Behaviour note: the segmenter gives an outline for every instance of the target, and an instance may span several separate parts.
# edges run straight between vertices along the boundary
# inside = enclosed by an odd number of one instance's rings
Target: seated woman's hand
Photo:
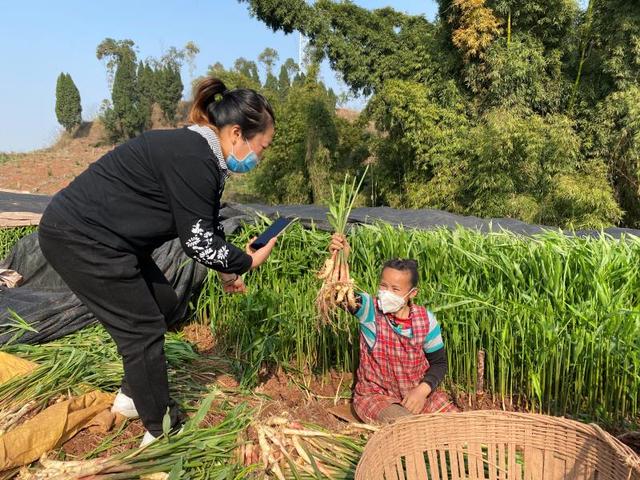
[[[423,382],[408,392],[406,396],[402,399],[402,405],[413,414],[420,414],[424,408],[427,397],[431,394],[431,388],[428,384]]]
[[[332,236],[331,242],[329,247],[329,251],[333,254],[339,251],[343,251],[346,258],[349,254],[351,249],[349,244],[345,236],[341,234],[335,233]]]

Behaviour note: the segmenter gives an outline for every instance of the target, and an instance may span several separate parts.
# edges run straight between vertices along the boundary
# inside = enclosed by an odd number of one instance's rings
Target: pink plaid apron
[[[405,395],[420,383],[429,367],[423,348],[424,341],[429,332],[429,320],[426,308],[412,304],[410,312],[413,337],[409,338],[395,332],[387,319],[378,308],[377,299],[373,299],[375,303],[376,341],[371,351],[360,333],[360,362],[357,374],[357,382],[354,390],[353,401],[354,408],[359,417],[367,422],[376,421],[381,411],[395,403],[400,404]],[[427,399],[422,413],[431,413],[457,410],[444,392],[436,390]]]

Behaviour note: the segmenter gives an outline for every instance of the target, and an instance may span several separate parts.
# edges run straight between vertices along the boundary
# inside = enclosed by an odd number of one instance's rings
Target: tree
[[[295,61],[291,58],[287,58],[281,66],[278,78],[278,84],[277,89],[282,98],[284,98],[287,96],[289,89],[291,85],[291,79],[297,74],[298,70],[298,66]]]
[[[129,138],[151,126],[151,116],[154,102],[160,106],[164,116],[169,123],[174,123],[179,102],[182,97],[183,86],[180,71],[184,63],[188,63],[192,72],[194,58],[200,51],[195,43],[190,41],[181,49],[170,47],[160,59],[150,58],[143,62],[138,62],[134,41],[128,39],[120,40],[106,38],[97,46],[96,55],[99,60],[105,60],[110,83],[112,87],[112,101],[103,103],[102,119],[108,132],[109,139],[114,142]]]
[[[155,74],[156,80],[156,100],[160,107],[166,120],[172,124],[175,124],[175,116],[179,102],[182,97],[183,85],[181,78],[179,66],[173,64],[168,64],[157,69]]]
[[[483,111],[498,107],[528,109],[543,114],[560,112],[565,105],[564,101],[567,97],[570,87],[569,79],[563,75],[561,59],[557,50],[546,53],[541,42],[526,34],[515,34],[509,45],[504,37],[496,41],[486,50],[482,63],[470,64],[466,71],[467,82],[471,90],[475,94]]]
[[[425,189],[433,178],[436,170],[441,166],[454,164],[460,155],[461,141],[466,137],[467,121],[461,97],[456,93],[456,87],[451,85],[452,91],[449,96],[449,101],[443,105],[433,90],[424,84],[402,80],[389,80],[367,106],[368,117],[374,121],[378,130],[388,135],[379,137],[374,148],[378,160],[374,167],[378,179],[378,202],[397,207],[407,206],[416,207],[426,207],[435,193],[426,194]]]
[[[252,12],[274,30],[283,30],[286,34],[297,29],[308,38],[312,47],[312,61],[318,61],[326,55],[332,68],[340,73],[343,80],[355,93],[372,94],[389,77],[438,84],[443,77],[447,77],[455,59],[447,53],[443,54],[444,39],[440,28],[421,16],[411,16],[387,8],[371,11],[349,2],[333,2],[329,0],[319,0],[310,5],[301,0],[240,0],[249,4]]]
[[[529,0],[525,1],[513,0],[487,0],[487,6],[498,14],[506,27],[507,34],[526,33],[542,43],[546,49],[561,49],[568,44],[567,40],[572,37],[579,15],[579,9],[578,2],[574,0]]]
[[[146,120],[144,107],[140,105],[136,69],[136,54],[134,42],[130,39],[118,40],[106,38],[98,46],[96,50],[96,57],[100,60],[106,60],[106,65],[108,77],[108,82],[112,90],[112,101],[103,105],[102,119],[110,141],[115,142],[133,137],[144,129]]]
[[[234,70],[248,79],[249,79],[259,88],[261,87],[261,83],[257,67],[256,62],[247,60],[243,57],[239,57],[234,63]]]
[[[501,33],[500,22],[491,9],[485,6],[485,0],[453,0],[455,14],[451,15],[449,21],[456,25],[452,33],[452,42],[461,52],[464,59],[468,62],[475,58],[483,58],[485,50],[489,47],[495,38]]]
[[[598,161],[579,165],[580,145],[579,137],[573,132],[571,119],[561,115],[551,115],[544,117],[537,115],[523,116],[505,109],[497,109],[487,113],[484,121],[469,131],[465,170],[464,190],[460,191],[461,203],[466,205],[465,213],[485,216],[519,218],[531,223],[539,223],[578,228],[600,228],[620,221],[621,211],[607,182],[606,172]]]
[[[192,41],[188,41],[183,49],[184,55],[184,59],[188,66],[189,70],[189,74],[192,79],[195,71],[195,58],[200,51],[199,47]]]
[[[269,96],[273,96],[274,94],[278,92],[279,85],[278,80],[272,73],[267,73],[267,75],[264,87],[266,91],[267,91]]]
[[[151,62],[154,66],[154,83],[155,87],[154,100],[161,108],[164,117],[171,125],[175,124],[175,118],[179,103],[181,99],[184,86],[182,80],[180,71],[184,63],[188,64],[192,72],[194,57],[199,53],[199,49],[195,43],[190,41],[181,49],[174,47],[170,47],[162,56],[159,60],[152,59]]]
[[[264,65],[267,74],[272,73],[273,71],[273,67],[275,63],[279,58],[278,52],[275,49],[267,47],[259,54],[258,61]]]
[[[616,90],[624,90],[629,87],[640,83],[640,9],[636,3],[623,0],[595,0],[593,4],[592,49],[589,53],[588,70],[595,77],[592,81],[601,83],[598,101]]]
[[[207,73],[208,76],[212,76],[218,78],[223,81],[226,86],[230,89],[241,88],[250,88],[258,91],[262,88],[257,71],[257,67],[255,62],[249,62],[241,58],[236,60],[233,69],[227,69],[219,62],[209,66]],[[197,78],[193,83],[194,87],[202,78]],[[254,77],[254,66],[256,75]]]
[[[317,12],[314,6],[309,5],[305,0],[239,0],[250,4],[252,14],[261,20],[268,26],[274,30],[282,30],[288,34],[297,29],[306,36],[313,30],[312,24]]]
[[[278,88],[278,81],[273,72],[273,67],[275,63],[279,58],[279,56],[276,50],[271,48],[267,47],[259,54],[258,61],[264,65],[266,73],[265,88],[267,90],[270,92],[277,92]]]
[[[137,80],[141,115],[144,120],[144,129],[151,128],[151,117],[153,105],[156,100],[157,95],[155,81],[155,74],[152,68],[145,62],[138,63]]]
[[[498,17],[504,27],[504,34],[508,44],[512,33],[526,33],[540,41],[548,48],[562,48],[566,43],[576,25],[579,13],[579,7],[577,0],[487,0],[481,2],[485,7],[491,9],[494,15]],[[438,0],[440,18],[449,21],[456,17],[454,4],[459,3],[461,0]],[[447,34],[450,38],[455,24],[455,19],[453,24],[446,27]],[[468,4],[479,4],[481,0],[463,0]]]
[[[127,55],[122,57],[118,64],[115,74],[112,93],[113,115],[115,119],[116,129],[115,136],[125,139],[131,138],[140,133],[144,128],[145,121],[143,108],[141,108],[138,84],[137,85],[136,66],[132,57]]]
[[[634,228],[640,228],[640,87],[631,85],[628,89],[618,92],[614,92],[598,104],[595,117],[588,122],[587,133],[587,144],[591,145],[589,156],[607,167],[609,177],[617,199],[624,213],[624,224]]]
[[[107,75],[109,87],[111,88],[114,80],[114,75],[119,63],[125,58],[129,58],[132,62],[136,62],[135,44],[131,39],[117,40],[110,38],[105,38],[98,46],[96,50],[96,56],[98,60],[106,60]]]
[[[278,78],[277,87],[278,92],[282,97],[286,97],[290,86],[290,79],[287,70],[283,64],[281,66]]]
[[[369,95],[367,110],[377,128],[372,147],[380,202],[397,206],[429,206],[482,215],[505,215],[566,226],[600,226],[621,220],[620,202],[631,213],[637,184],[621,178],[620,165],[624,165],[624,177],[635,178],[634,147],[626,140],[635,136],[631,87],[640,84],[640,8],[626,0],[590,0],[586,10],[581,10],[577,0],[439,0],[439,17],[433,22],[386,8],[369,11],[350,2],[332,0],[242,0],[268,27],[288,33],[297,30],[309,39],[313,62],[326,58],[354,93]],[[290,92],[294,92],[308,81],[300,73],[291,81]],[[604,157],[606,152],[616,152],[617,168]],[[635,213],[624,216],[624,222],[634,222]],[[618,110],[603,108],[605,98]],[[284,71],[280,85],[287,86]]]
[[[56,90],[56,104],[55,109],[58,122],[64,127],[67,132],[71,132],[75,128],[81,124],[82,120],[81,114],[82,110],[80,94],[70,75],[70,74],[61,73],[57,79]]]
[[[163,66],[170,66],[180,68],[185,63],[187,63],[191,71],[194,67],[194,61],[195,57],[200,51],[198,46],[194,42],[190,41],[181,49],[172,46],[167,50],[165,52],[159,60],[152,60],[156,67]]]
[[[335,98],[330,95],[328,89],[317,79],[318,65],[312,65],[304,83],[291,86],[288,97],[282,103],[278,102],[274,103],[278,120],[278,134],[259,165],[254,177],[254,188],[266,201],[290,203],[314,203],[325,201],[330,194],[329,185],[343,177],[345,171],[355,171],[368,155],[365,141],[353,131],[364,133],[363,126],[353,127],[335,116]],[[279,185],[277,189],[272,188],[274,184]]]

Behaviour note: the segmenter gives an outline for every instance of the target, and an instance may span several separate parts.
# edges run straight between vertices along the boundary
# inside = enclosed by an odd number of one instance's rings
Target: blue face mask
[[[235,173],[245,173],[251,170],[257,166],[258,161],[258,157],[256,153],[252,150],[241,160],[236,157],[233,151],[233,146],[232,151],[230,155],[227,156],[226,161],[227,166],[229,170]],[[248,141],[245,141],[250,148]]]

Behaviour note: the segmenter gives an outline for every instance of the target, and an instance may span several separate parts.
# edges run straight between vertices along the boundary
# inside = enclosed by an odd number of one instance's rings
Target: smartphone
[[[281,233],[294,219],[290,219],[282,217],[280,217],[271,224],[250,246],[252,249],[257,250],[264,247],[271,239]]]

